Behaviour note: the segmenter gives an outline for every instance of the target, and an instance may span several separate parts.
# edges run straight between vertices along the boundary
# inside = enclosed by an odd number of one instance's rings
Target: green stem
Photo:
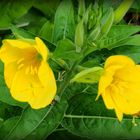
[[[67,73],[64,80],[61,84],[59,89],[58,90],[58,94],[60,98],[60,100],[62,96],[65,91],[65,90],[68,86],[72,77],[76,67],[79,63],[79,62],[82,60],[78,61],[75,62]]]

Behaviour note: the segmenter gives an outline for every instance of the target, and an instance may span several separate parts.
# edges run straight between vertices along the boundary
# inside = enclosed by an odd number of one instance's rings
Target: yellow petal
[[[30,104],[32,108],[37,109],[44,107],[50,104],[54,98],[56,94],[56,90],[57,90],[55,78],[53,73],[51,69],[48,64],[49,63],[47,63],[43,61],[42,62],[39,69],[38,74],[39,79],[41,82],[41,83],[43,86],[39,88],[34,88],[34,99],[33,97],[30,101],[29,99],[29,104]]]
[[[49,105],[53,100],[55,96],[56,90],[55,92],[49,88],[52,88],[48,86],[49,87],[38,88],[34,88],[34,97],[29,100],[28,102],[31,106],[32,108],[37,109],[43,108]]]
[[[33,94],[32,90],[28,89],[24,90],[17,91],[13,90],[10,90],[10,92],[13,98],[18,101],[23,102],[28,102],[33,98]]]
[[[35,46],[38,52],[43,58],[43,59],[45,62],[48,56],[49,51],[45,44],[43,42],[40,38],[36,37],[35,39],[36,43],[36,46]]]
[[[137,112],[140,111],[140,93],[139,95],[140,91],[140,83],[126,83],[124,87],[123,87],[121,83],[120,83],[119,87],[122,88],[122,92],[121,90],[119,93],[122,97],[123,98],[126,100],[126,104],[128,107],[128,109],[127,110],[123,110],[125,114],[132,114]]]
[[[121,81],[132,82],[140,82],[140,66],[136,65],[134,66],[128,66],[124,68],[120,69],[115,73],[115,77],[118,79],[123,80]]]
[[[17,63],[16,62],[12,62],[14,63],[6,64],[4,66],[4,75],[5,81],[8,87],[9,88],[10,88],[14,77],[17,71]]]
[[[126,84],[124,94],[123,94],[128,100],[132,99],[130,100],[134,102],[136,103],[138,103],[136,104],[140,106],[139,102],[140,104],[140,82],[136,82],[138,83],[130,83]]]
[[[133,82],[135,83],[131,82],[119,81],[119,82],[115,84],[119,89],[120,90],[119,93],[127,99],[125,100],[129,100],[139,103],[137,105],[140,105],[139,102],[140,102],[140,96],[139,91],[140,93],[140,82]]]
[[[121,122],[123,118],[123,113],[121,111],[116,108],[115,107],[115,112],[119,121]]]
[[[19,101],[23,101],[24,102],[28,101],[32,98],[34,97],[34,88],[38,88],[42,86],[37,76],[38,75],[25,74],[25,70],[23,69],[21,70],[19,70],[14,77],[12,81],[11,88],[10,90],[13,97],[14,98]]]
[[[121,111],[126,114],[134,114],[139,111],[140,107],[136,102],[130,99],[129,101],[123,94],[119,88],[113,85],[112,88],[112,94],[111,95],[114,102],[117,108]]]
[[[7,64],[15,61],[21,58],[20,53],[21,55],[21,50],[18,48],[13,47],[9,46],[6,42],[6,44],[4,43],[1,48],[0,51],[0,56],[2,61]]]
[[[10,45],[14,42],[18,42],[18,40],[8,40],[3,41],[3,44],[0,50],[0,56],[2,61],[6,64],[8,64],[12,62],[20,60],[21,58],[25,58],[29,56],[30,58],[33,53],[34,55],[36,51],[37,52],[35,48],[28,43],[23,42],[25,43],[22,44],[21,42],[22,45],[27,44],[28,44],[29,47],[25,46],[27,47],[23,46],[23,47],[21,46],[19,47],[15,45],[16,46],[12,45]],[[8,42],[12,42],[11,44]]]
[[[45,86],[50,87],[49,89],[54,92],[56,92],[56,83],[54,75],[48,63],[44,61],[42,61],[38,71],[38,76],[40,80],[44,87],[47,87]]]
[[[107,87],[105,91],[102,95],[103,99],[106,107],[109,109],[113,109],[114,107],[115,106],[111,96],[112,93],[109,87],[108,88]]]
[[[104,93],[105,93],[105,89],[110,85],[113,79],[111,74],[104,72],[102,76],[100,78],[98,88],[98,94],[96,100],[97,100],[100,95]]]
[[[54,77],[52,72],[49,66],[49,70],[48,68],[48,64],[44,64],[46,63],[44,62],[41,67],[40,72],[40,76],[42,72],[46,71],[45,72],[47,73],[44,73],[43,78],[46,77],[45,75],[49,76],[47,78],[49,79],[44,79],[47,81],[43,81],[43,85],[40,81],[37,74],[35,75],[29,74],[25,74],[25,70],[23,69],[17,72],[12,82],[11,89],[12,90],[10,90],[13,97],[14,98],[19,101],[26,102],[28,102],[31,106],[32,108],[37,109],[45,107],[51,103],[55,96],[56,92],[56,85]]]
[[[128,66],[134,66],[135,64],[135,62],[130,58],[126,56],[118,55],[114,55],[116,56],[111,56],[108,58],[107,59],[105,63],[105,69],[111,68],[113,65],[113,69],[116,70],[123,67]]]
[[[24,49],[29,48],[34,46],[31,46],[35,44],[35,42],[33,39],[32,41],[24,40],[14,39],[16,40],[12,39],[5,39],[4,41],[3,39],[3,44],[13,47],[19,48],[20,49]]]

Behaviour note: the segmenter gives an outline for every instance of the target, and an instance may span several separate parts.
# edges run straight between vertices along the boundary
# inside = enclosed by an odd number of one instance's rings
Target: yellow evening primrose
[[[111,56],[106,60],[104,68],[104,72],[101,76],[99,82],[98,90],[98,94],[97,98],[101,95],[105,104],[105,106],[109,109],[114,109],[119,120],[120,121],[122,120],[123,116],[123,114],[129,115],[133,115],[138,113],[140,110],[140,65],[136,65],[134,61],[130,58],[126,56],[118,55],[114,56]]]
[[[40,38],[36,37],[35,40],[21,40],[17,39],[13,40],[11,39],[7,39],[3,40],[3,44],[0,51],[0,55],[1,59],[4,64],[4,75],[5,81],[8,87],[13,98],[19,101],[24,102],[28,102],[32,108],[37,109],[39,109],[45,107],[51,103],[55,96],[57,87],[56,88],[56,83],[54,75],[47,61],[49,52],[47,48],[43,42]]]

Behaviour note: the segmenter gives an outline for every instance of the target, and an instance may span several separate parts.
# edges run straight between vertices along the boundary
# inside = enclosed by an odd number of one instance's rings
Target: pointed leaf
[[[103,68],[99,67],[94,67],[92,68],[88,68],[82,71],[75,75],[73,79],[72,78],[71,82],[75,82],[88,83],[93,83],[91,84],[96,83],[98,82],[101,75],[103,71]]]
[[[97,43],[97,47],[98,45],[100,49],[104,48],[111,49],[122,45],[127,42],[129,37],[136,33],[140,31],[140,27],[139,26],[123,25],[118,25],[116,26],[117,25],[113,26],[112,27],[109,32],[107,36],[108,37],[106,37],[100,41],[98,42]]]
[[[80,93],[82,94],[77,95],[70,100],[68,109],[67,110],[65,117],[62,123],[63,127],[67,129],[70,132],[76,135],[87,137],[93,139],[119,139],[139,139],[140,137],[140,132],[139,134],[140,126],[140,119],[136,119],[136,122],[137,126],[135,126],[132,122],[132,118],[125,118],[120,122],[119,122],[114,113],[115,112],[111,110],[107,110],[104,105],[102,100],[95,101],[95,95],[90,93],[91,94],[86,94]]]
[[[10,139],[8,140],[15,139],[28,139],[32,140],[36,139],[38,140],[45,139],[60,123],[63,118],[64,114],[65,111],[67,107],[67,103],[65,99],[62,98],[61,102],[53,105],[51,105],[46,108],[38,110],[34,110],[29,107],[25,109],[21,115],[19,120],[17,122],[13,127],[11,130],[12,131],[7,132],[7,135],[5,135],[5,139]]]
[[[81,57],[81,53],[77,53],[76,51],[76,47],[74,43],[68,39],[63,39],[65,40],[60,40],[58,43],[57,47],[53,54],[53,55],[57,60],[59,58],[67,60],[74,61],[80,58],[78,57]]]
[[[53,38],[53,42],[56,43],[57,43],[58,40],[64,39],[66,38],[73,39],[74,35],[75,26],[74,19],[74,13],[73,6],[71,0],[63,0],[60,4],[56,12],[55,16],[54,25]]]

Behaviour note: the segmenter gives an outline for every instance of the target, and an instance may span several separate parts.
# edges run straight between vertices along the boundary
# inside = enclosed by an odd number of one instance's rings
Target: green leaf
[[[104,48],[111,49],[122,45],[126,42],[128,41],[129,37],[136,33],[140,31],[140,27],[139,26],[123,25],[118,25],[116,26],[117,25],[113,26],[112,27],[110,31],[106,37],[98,42],[97,43],[97,47],[98,45],[100,49]]]
[[[39,36],[43,37],[45,39],[51,42],[53,29],[53,24],[49,21],[47,21],[42,27],[39,32]]]
[[[33,5],[34,7],[38,9],[49,18],[52,18],[53,17],[57,7],[59,5],[60,1],[61,0],[52,0],[54,1],[50,0],[43,0],[39,1],[41,0],[36,0]]]
[[[132,3],[134,4],[130,7],[136,12],[139,12],[140,10],[140,1],[139,0],[136,0]]]
[[[14,2],[11,0],[1,0],[0,3],[0,14],[1,16],[0,29],[7,28],[10,26],[10,25],[14,20],[19,18],[28,12],[29,9],[31,8],[34,1],[35,0],[29,0],[31,1],[27,0],[22,1],[20,0],[14,0]]]
[[[35,35],[35,36],[39,36],[40,29],[41,29],[43,25],[47,22],[47,19],[42,16],[38,15],[35,16],[34,14],[35,18],[35,20],[30,22],[30,24],[24,28],[28,31],[28,32]],[[37,21],[37,22],[36,23],[36,21]]]
[[[0,101],[0,107],[1,105],[0,110],[0,122],[2,120],[6,120],[12,117],[14,117],[20,115],[23,108],[16,106],[12,106],[6,103]]]
[[[122,43],[122,46],[112,50],[114,51],[112,52],[115,52],[115,54],[119,54],[126,55],[132,58],[136,63],[140,63],[140,35],[138,34],[133,36],[132,36],[128,38],[126,42],[125,41],[123,45]]]
[[[136,46],[140,46],[140,35],[139,34],[129,37],[127,41],[124,45],[131,45]]]
[[[116,39],[120,39],[123,38],[121,39],[127,38],[127,37],[132,35],[140,31],[140,27],[139,26],[127,25],[116,25],[112,26],[112,27],[108,35],[108,37],[119,37]]]
[[[3,120],[4,119],[0,118],[0,129],[3,124]]]
[[[76,47],[74,43],[68,39],[63,39],[65,40],[61,40],[59,41],[55,51],[53,55],[55,57],[53,58],[59,59],[59,58],[67,60],[74,61],[80,58],[82,54],[81,53],[77,53],[76,51]]]
[[[8,88],[5,83],[4,76],[3,77],[4,73],[3,71],[4,67],[4,66],[2,62],[0,62],[0,101],[1,101],[10,105],[14,106],[18,106],[24,108],[28,105],[25,103],[19,102],[15,100],[14,101],[14,97],[13,99]]]
[[[114,23],[119,23],[123,18],[133,3],[134,0],[124,0],[120,5],[115,11]]]
[[[109,11],[108,9],[101,21],[101,30],[102,36],[103,36],[107,35],[110,30],[111,26],[112,27],[114,19],[114,13],[112,8],[109,8]]]
[[[17,122],[19,118],[18,116],[16,117],[12,117],[3,122],[3,123],[0,127],[0,139],[2,139],[6,136],[9,131],[11,131],[11,130],[13,127]]]
[[[73,134],[94,139],[133,139],[131,138],[136,139],[140,138],[140,132],[139,134],[140,126],[140,119],[136,119],[137,126],[136,126],[132,123],[132,119],[126,118],[124,118],[121,123],[118,120],[115,116],[114,111],[110,110],[107,110],[104,105],[102,100],[95,101],[95,97],[94,94],[85,94],[81,93],[81,94],[74,96],[69,102],[69,106],[66,113],[65,117],[62,123],[63,127]]]
[[[39,11],[34,8],[31,8],[28,12],[28,13],[23,16],[15,21],[17,27],[24,27],[24,29],[33,34],[35,34],[35,36],[38,36],[38,34],[43,25],[48,21],[44,15],[39,12]]]
[[[34,35],[25,30],[21,28],[18,28],[12,25],[11,27],[10,25],[10,28],[15,37],[21,39],[26,39],[24,38],[30,39],[34,39]]]
[[[57,103],[53,105],[51,105],[46,108],[38,110],[34,110],[30,108],[29,107],[24,110],[20,117],[20,118],[10,131],[8,132],[7,133],[4,138],[7,139],[11,140],[12,139],[28,139],[32,140],[36,139],[39,140],[44,139],[53,131],[57,128],[63,118],[64,114],[65,111],[67,107],[67,103],[65,99],[63,98],[62,98],[60,103]]]
[[[48,140],[90,140],[92,139],[85,138],[78,136],[74,135],[70,133],[66,130],[63,128],[59,128],[61,129],[56,129],[55,132],[50,135],[47,139]]]
[[[93,83],[91,84],[96,83],[98,82],[100,77],[103,72],[103,68],[99,67],[94,67],[92,68],[88,68],[82,71],[75,75],[73,79],[70,81],[73,82],[88,83]]]
[[[101,62],[102,58],[99,56],[100,57],[96,57],[89,60],[87,60],[81,65],[84,67],[89,67],[87,68],[95,67],[99,66]]]
[[[109,7],[113,7],[111,8],[115,9],[119,6],[122,1],[123,0],[112,1],[108,0],[104,0],[106,1],[103,1],[103,7],[105,10],[109,8]]]
[[[58,8],[57,9],[55,16],[54,23],[54,27],[53,36],[52,38],[54,43],[57,43],[57,41],[63,39],[67,38],[72,39],[74,38],[75,25],[74,18],[74,14],[73,5],[71,1],[72,0],[63,0],[60,4]]]

